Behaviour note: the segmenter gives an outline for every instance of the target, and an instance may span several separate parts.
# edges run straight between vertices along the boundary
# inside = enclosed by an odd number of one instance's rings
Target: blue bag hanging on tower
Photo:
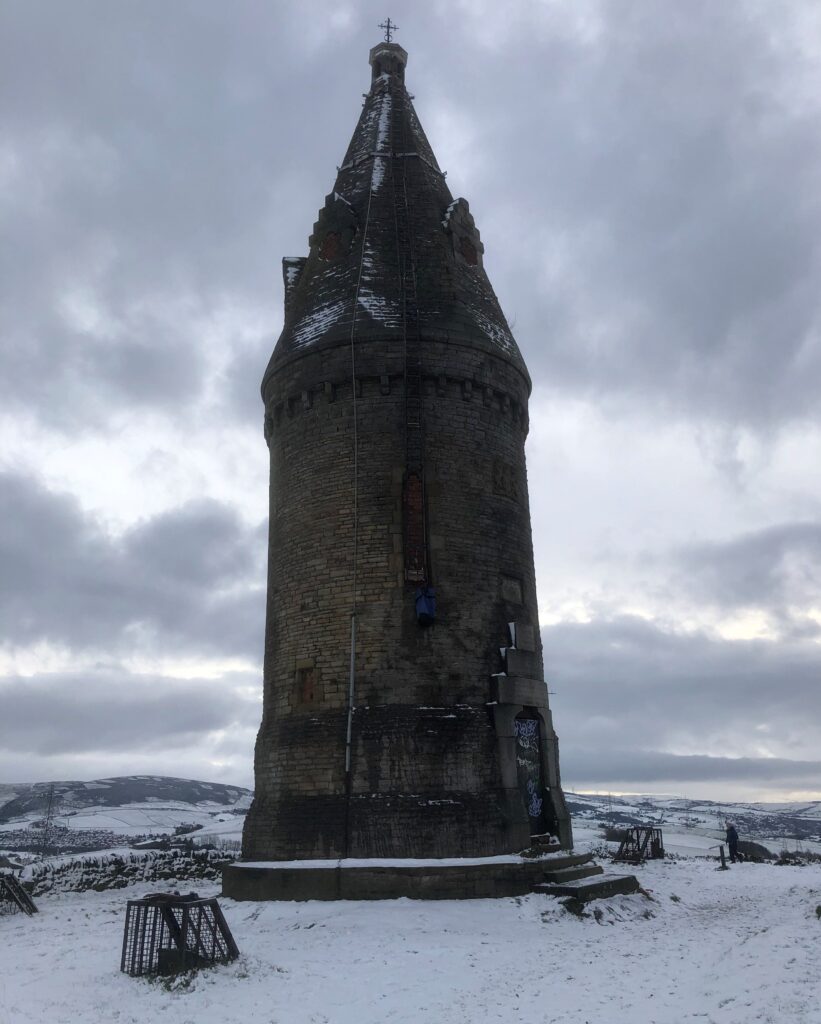
[[[415,602],[417,621],[420,626],[426,626],[430,625],[435,621],[436,615],[436,605],[435,588],[428,586],[424,586],[417,589],[415,596]]]

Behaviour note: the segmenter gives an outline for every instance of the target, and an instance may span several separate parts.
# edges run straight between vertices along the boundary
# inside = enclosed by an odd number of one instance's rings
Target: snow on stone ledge
[[[440,859],[390,858],[353,858],[306,860],[239,862],[234,863],[232,867],[248,869],[309,869],[392,868],[422,868],[431,867],[438,868],[449,867],[482,866],[496,864],[522,864],[557,856],[568,856],[567,851],[562,850],[549,853],[537,858],[525,858],[519,855],[502,855],[480,858],[444,858]]]

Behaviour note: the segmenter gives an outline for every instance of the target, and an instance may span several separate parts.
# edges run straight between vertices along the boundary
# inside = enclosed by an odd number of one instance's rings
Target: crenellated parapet
[[[526,403],[520,393],[514,394],[477,379],[457,377],[444,374],[422,374],[423,393],[426,398],[450,401],[475,402],[502,418],[507,418],[526,438],[529,428],[529,417]],[[294,392],[279,400],[269,402],[264,416],[264,436],[268,444],[283,421],[323,405],[352,402],[355,388],[348,376],[335,380],[324,379]],[[405,395],[405,377],[403,372],[356,377],[356,399],[368,400],[392,397],[402,399]]]

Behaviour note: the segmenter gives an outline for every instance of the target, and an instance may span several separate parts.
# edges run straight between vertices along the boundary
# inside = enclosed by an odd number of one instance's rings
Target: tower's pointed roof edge
[[[481,348],[516,365],[530,387],[529,375],[483,266],[484,248],[466,200],[453,197],[418,118],[404,80],[408,54],[398,43],[384,41],[370,49],[371,85],[332,190],[327,196],[310,236],[308,256],[284,259],[285,324],[263,380],[263,389],[277,367],[311,350],[348,341],[355,330],[356,339],[404,337],[411,323],[422,341],[433,337]]]

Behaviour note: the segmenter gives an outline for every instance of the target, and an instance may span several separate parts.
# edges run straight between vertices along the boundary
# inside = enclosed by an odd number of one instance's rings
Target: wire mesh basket
[[[233,960],[240,954],[216,898],[200,898],[195,892],[182,896],[177,893],[155,893],[127,903],[121,962],[121,970],[132,976],[155,974],[171,974]]]
[[[23,913],[30,916],[38,912],[35,904],[28,892],[13,874],[0,874],[0,914]]]

